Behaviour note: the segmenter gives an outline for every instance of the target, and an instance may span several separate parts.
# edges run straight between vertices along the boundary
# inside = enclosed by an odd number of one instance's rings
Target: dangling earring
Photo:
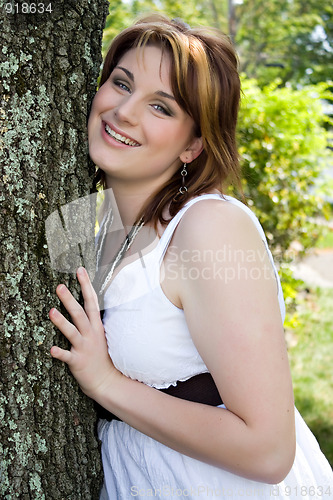
[[[183,168],[181,172],[182,180],[182,184],[180,188],[179,189],[179,193],[182,195],[186,194],[187,190],[187,188],[185,184],[185,177],[186,177],[188,172],[187,172],[186,168],[187,164],[185,163],[184,162]]]
[[[186,168],[187,164],[185,162],[181,171],[182,180],[182,184],[179,188],[178,191],[175,196],[174,195],[173,201],[178,202],[180,198],[186,195],[187,191],[188,191],[186,186],[185,183],[185,177],[186,177],[188,172],[187,172]]]

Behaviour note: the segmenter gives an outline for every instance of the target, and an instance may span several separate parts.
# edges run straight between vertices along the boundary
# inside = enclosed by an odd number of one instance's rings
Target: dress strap
[[[183,216],[190,207],[196,203],[203,200],[210,199],[224,199],[224,196],[220,194],[204,194],[196,197],[187,202],[182,208],[171,220],[162,235],[158,245],[159,251],[159,256],[160,262],[162,261],[172,238],[173,234],[177,227]]]

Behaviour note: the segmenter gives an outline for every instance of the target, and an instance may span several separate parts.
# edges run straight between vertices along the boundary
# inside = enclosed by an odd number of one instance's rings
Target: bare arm
[[[176,450],[193,457],[219,466],[242,476],[261,481],[274,483],[282,480],[292,465],[294,451],[293,400],[289,370],[280,314],[277,302],[276,283],[272,275],[266,279],[251,279],[250,268],[264,273],[264,267],[270,264],[257,231],[247,216],[228,204],[214,201],[212,205],[206,201],[203,208],[194,206],[184,217],[174,239],[174,244],[180,251],[190,248],[202,251],[207,247],[216,252],[226,244],[234,258],[226,264],[236,272],[240,262],[232,252],[237,249],[247,253],[249,249],[258,251],[252,262],[242,262],[249,271],[227,283],[225,279],[207,279],[208,271],[203,272],[203,266],[213,266],[215,262],[197,262],[199,273],[198,280],[181,280],[175,284],[194,341],[214,379],[228,409],[215,408],[178,399],[127,378],[115,370],[110,359],[105,355],[106,347],[103,328],[99,322],[93,290],[85,273],[80,279],[87,315],[78,306],[67,289],[58,290],[58,294],[76,324],[76,329],[60,315],[54,316],[54,309],[50,314],[51,319],[69,339],[73,346],[71,352],[52,347],[52,356],[68,363],[84,392],[133,427]]]

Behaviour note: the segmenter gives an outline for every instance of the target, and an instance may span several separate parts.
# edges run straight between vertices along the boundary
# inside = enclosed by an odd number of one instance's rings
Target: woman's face
[[[183,162],[190,162],[201,153],[202,140],[193,136],[194,120],[175,102],[170,83],[170,57],[168,53],[163,54],[157,46],[147,46],[143,49],[131,49],[122,57],[108,79],[101,87],[94,98],[88,124],[89,150],[92,160],[105,172],[108,187],[112,187],[113,180],[147,184],[156,189],[171,177]]]

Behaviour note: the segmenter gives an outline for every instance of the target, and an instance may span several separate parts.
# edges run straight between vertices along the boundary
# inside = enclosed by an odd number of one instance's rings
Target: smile
[[[117,141],[121,143],[125,144],[132,147],[136,147],[140,146],[140,144],[133,140],[127,137],[123,136],[118,133],[116,133],[113,129],[112,130],[108,124],[105,124],[105,130],[108,135],[112,137]]]

